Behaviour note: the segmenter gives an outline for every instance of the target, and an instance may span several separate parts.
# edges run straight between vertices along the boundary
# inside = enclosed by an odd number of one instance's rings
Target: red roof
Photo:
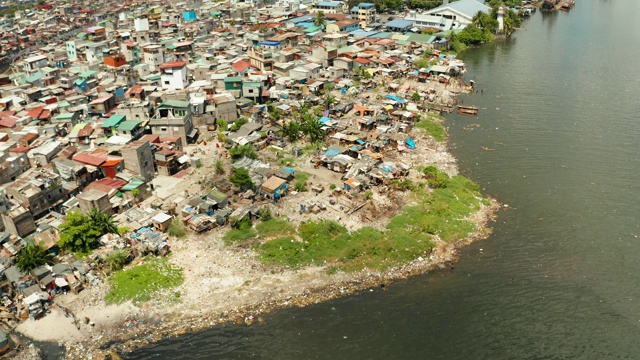
[[[160,143],[160,136],[156,134],[146,134],[139,139],[144,141],[145,140],[150,142],[148,143]]]
[[[236,71],[241,72],[252,66],[249,62],[242,60],[240,61],[235,62],[237,63],[232,64],[232,66]]]
[[[19,119],[17,117],[13,116],[3,116],[0,120],[0,127],[13,128],[16,124]]]
[[[104,179],[97,180],[89,184],[84,190],[85,192],[91,189],[96,189],[105,192],[111,196],[115,195],[116,191],[118,190],[127,184],[127,182],[122,180],[117,179],[103,178]]]
[[[136,94],[140,93],[144,90],[142,86],[140,85],[133,85],[125,94],[125,95]]]
[[[44,110],[40,115],[38,118],[40,120],[44,120],[49,118],[50,116],[51,118],[51,110]]]
[[[40,107],[36,108],[27,112],[27,115],[32,118],[34,119],[39,118],[39,117],[44,110],[44,107]]]
[[[79,162],[97,167],[104,163],[106,160],[106,158],[102,156],[98,156],[84,153],[79,153],[74,155],[72,159]]]
[[[178,61],[174,62],[170,62],[164,63],[159,66],[159,69],[176,68],[183,67],[187,64],[186,63],[185,61]]]
[[[110,159],[112,160],[108,160],[101,165],[101,167],[110,167],[115,166],[124,161],[124,159]]]
[[[27,147],[21,146],[20,147],[16,147],[12,149],[9,150],[9,152],[19,153],[23,153],[28,151],[31,150],[31,147]]]
[[[63,158],[68,159],[72,157],[77,151],[78,149],[74,146],[68,146],[59,153],[58,154],[57,156]]]
[[[78,137],[85,137],[90,136],[93,132],[93,126],[90,124],[88,124],[78,132]]]
[[[368,64],[370,61],[366,59],[362,58],[359,58],[359,57],[355,59],[355,61],[361,64]]]

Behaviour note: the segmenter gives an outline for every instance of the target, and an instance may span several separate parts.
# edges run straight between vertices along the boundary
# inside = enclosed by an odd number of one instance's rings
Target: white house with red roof
[[[186,88],[188,84],[187,77],[187,69],[185,61],[177,61],[175,62],[170,62],[164,63],[159,66],[161,73],[161,84],[162,88],[170,90],[175,90],[182,89]]]

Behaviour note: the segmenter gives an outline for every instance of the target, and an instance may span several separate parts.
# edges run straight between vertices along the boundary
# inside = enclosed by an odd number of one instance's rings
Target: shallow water
[[[640,135],[638,96],[640,92],[640,1],[580,1],[571,13],[535,14],[513,38],[466,52],[463,58],[469,66],[468,80],[474,78],[484,94],[464,96],[464,103],[482,108],[479,118],[453,114],[448,117],[453,151],[460,163],[461,170],[511,209],[501,212],[491,237],[464,250],[456,269],[432,273],[361,294],[301,309],[286,309],[264,317],[267,322],[249,327],[228,325],[162,342],[127,355],[131,359],[161,358],[174,359],[218,358],[223,359],[345,359],[417,358],[444,359],[640,359],[639,325],[640,233],[638,218],[640,211]],[[482,125],[468,132],[462,128],[472,122]]]

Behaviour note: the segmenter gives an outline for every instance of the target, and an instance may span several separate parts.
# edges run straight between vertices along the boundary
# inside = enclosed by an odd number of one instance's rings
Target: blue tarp
[[[404,104],[406,101],[394,95],[389,95],[385,98],[393,100],[402,104]]]
[[[324,156],[331,157],[338,156],[336,155],[340,154],[337,150],[333,149],[328,149],[324,154]]]
[[[324,116],[319,119],[319,120],[322,125],[323,125],[329,121],[332,120],[328,117]]]
[[[294,169],[285,167],[284,170],[292,174],[296,174],[295,173]]]
[[[356,142],[357,143],[361,145],[365,145],[365,142],[363,140],[357,139]]]
[[[416,143],[410,138],[406,140],[407,147],[410,149],[414,149],[416,145]]]

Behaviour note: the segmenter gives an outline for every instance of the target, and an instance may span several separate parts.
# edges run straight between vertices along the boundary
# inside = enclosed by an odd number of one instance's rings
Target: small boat
[[[478,115],[479,109],[478,107],[472,106],[466,106],[458,105],[457,108],[457,112],[460,114],[474,115]]]

